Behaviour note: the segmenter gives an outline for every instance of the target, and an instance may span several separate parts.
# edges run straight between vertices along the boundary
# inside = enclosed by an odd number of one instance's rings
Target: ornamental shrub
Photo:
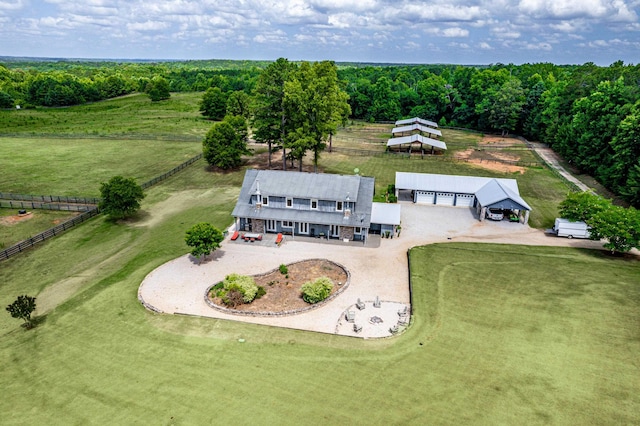
[[[223,286],[227,293],[233,290],[237,290],[242,294],[244,303],[249,303],[254,300],[258,291],[258,286],[257,286],[253,277],[236,274],[235,273],[227,276],[223,282]]]
[[[285,264],[281,264],[279,267],[279,272],[283,275],[287,275],[288,273],[288,268]]]
[[[301,288],[303,300],[308,303],[314,304],[324,300],[329,296],[333,287],[333,282],[327,277],[320,277],[314,281],[305,283]]]

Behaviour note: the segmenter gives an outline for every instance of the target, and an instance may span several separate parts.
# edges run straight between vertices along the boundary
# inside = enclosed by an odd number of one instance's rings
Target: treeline
[[[415,116],[438,121],[442,125],[469,128],[490,132],[521,134],[530,139],[547,143],[571,163],[635,205],[640,205],[640,103],[640,65],[627,65],[617,62],[605,68],[591,64],[562,66],[546,63],[517,65],[467,66],[441,65],[374,65],[345,63],[338,66],[338,76],[342,90],[348,94],[352,118],[370,121],[389,121]],[[0,108],[74,105],[106,99],[134,92],[148,92],[155,84],[165,82],[171,92],[205,91],[215,87],[213,104],[226,105],[230,97],[237,102],[242,92],[251,99],[243,104],[253,104],[259,77],[270,61],[217,61],[136,62],[125,63],[80,61],[17,61],[0,64]]]
[[[108,99],[136,92],[148,92],[150,84],[159,78],[166,79],[170,92],[196,92],[203,91],[210,87],[219,87],[225,91],[244,91],[248,93],[252,91],[261,69],[258,65],[265,65],[269,63],[255,62],[239,63],[232,67],[224,61],[165,62],[158,64],[135,63],[93,62],[61,62],[19,61],[0,64],[0,108],[12,108],[18,105],[22,108],[26,108],[42,106],[53,107],[77,105]],[[218,69],[212,66],[217,63]]]
[[[636,206],[640,205],[640,67],[617,62],[608,67],[600,67],[590,63],[578,66],[559,66],[551,64],[497,65],[486,67],[452,66],[413,66],[342,68],[339,75],[344,82],[354,118],[372,121],[392,121],[402,117],[417,116],[438,121],[440,125],[469,128],[505,134],[515,132],[533,140],[545,142],[581,171],[593,176],[604,185]]]

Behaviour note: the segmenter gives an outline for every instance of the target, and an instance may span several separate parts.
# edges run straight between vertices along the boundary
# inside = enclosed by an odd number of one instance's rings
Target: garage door
[[[473,202],[475,197],[473,194],[456,194],[456,199],[455,204],[456,206],[469,207],[473,206]]]
[[[454,199],[455,197],[453,193],[437,193],[436,198],[436,204],[439,205],[447,205],[451,206],[454,205]]]
[[[416,191],[416,203],[433,204],[434,202],[434,198],[435,194],[434,192],[422,191]]]

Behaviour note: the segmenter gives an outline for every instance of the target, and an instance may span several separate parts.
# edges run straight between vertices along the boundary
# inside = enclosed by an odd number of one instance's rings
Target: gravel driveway
[[[266,243],[259,245],[228,240],[204,262],[199,265],[187,254],[164,264],[147,275],[139,287],[139,297],[148,308],[164,313],[178,313],[320,332],[355,335],[352,325],[344,325],[345,312],[353,309],[358,298],[369,304],[379,297],[383,305],[376,312],[383,318],[396,318],[398,309],[409,304],[407,250],[414,246],[446,241],[485,242],[601,248],[601,243],[587,240],[567,239],[547,236],[543,232],[518,223],[479,221],[471,209],[456,207],[443,207],[402,203],[402,229],[400,238],[380,240],[379,247],[371,248],[355,242],[336,245],[307,240],[289,238],[279,247],[269,243],[275,236],[267,235]],[[345,266],[351,273],[351,284],[342,294],[318,309],[295,315],[280,317],[250,317],[229,314],[212,309],[204,301],[206,289],[232,272],[243,274],[261,274],[281,265],[312,258],[325,258]],[[374,311],[368,308],[358,314],[363,330],[356,335],[362,337],[382,337],[390,335],[390,323],[372,325],[362,319],[366,313]]]

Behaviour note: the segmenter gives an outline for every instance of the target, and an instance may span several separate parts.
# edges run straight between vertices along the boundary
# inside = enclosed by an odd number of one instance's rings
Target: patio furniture
[[[373,304],[374,309],[375,308],[379,308],[381,307],[381,303],[378,296],[376,296],[376,298]]]
[[[278,233],[275,242],[275,244],[279,245],[281,244],[283,240],[283,236],[282,233]]]
[[[358,297],[357,301],[356,306],[359,310],[364,310],[365,308],[365,303],[363,303]]]
[[[233,241],[237,240],[239,236],[239,232],[237,231],[236,231],[232,234],[231,239]]]
[[[360,325],[358,325],[354,323],[353,325],[353,329],[355,333],[357,333],[361,332],[363,327]]]
[[[390,333],[394,334],[398,332],[399,330],[398,326],[396,325],[391,327],[390,326],[389,332],[390,330]]]
[[[353,311],[347,311],[345,315],[345,319],[349,322],[353,323],[355,320],[355,312]]]

